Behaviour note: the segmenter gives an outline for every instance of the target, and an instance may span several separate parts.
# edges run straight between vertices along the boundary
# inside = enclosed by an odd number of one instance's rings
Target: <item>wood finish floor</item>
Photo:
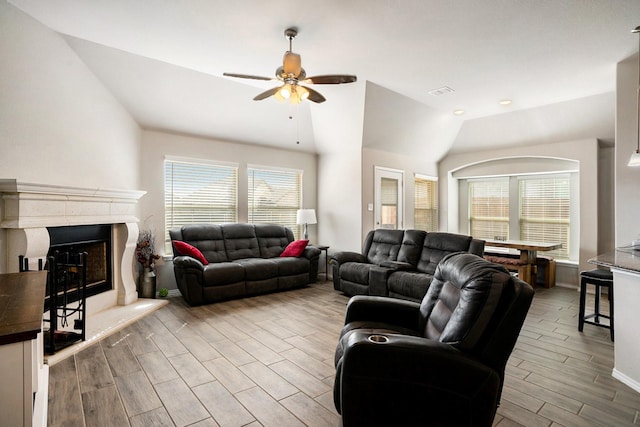
[[[48,424],[54,426],[340,426],[340,420],[333,406],[332,393],[334,375],[333,354],[348,298],[334,291],[330,283],[326,282],[303,289],[191,308],[179,297],[170,298],[171,303],[121,331],[52,366],[50,372]],[[530,312],[508,366],[501,405],[494,424],[498,426],[620,426],[640,424],[640,395],[611,377],[614,350],[607,330],[587,325],[583,334],[577,332],[578,292],[557,287],[552,289],[538,289]]]

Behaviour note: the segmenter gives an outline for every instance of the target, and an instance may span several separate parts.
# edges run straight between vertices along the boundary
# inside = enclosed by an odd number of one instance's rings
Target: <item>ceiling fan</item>
[[[223,73],[224,76],[248,79],[271,81],[276,80],[283,82],[283,84],[263,92],[252,99],[257,100],[261,100],[273,96],[277,99],[283,101],[288,99],[292,104],[296,104],[306,99],[318,103],[324,102],[327,99],[321,94],[312,88],[301,85],[301,83],[310,84],[339,84],[356,82],[358,78],[354,75],[322,75],[310,77],[306,77],[306,73],[304,69],[301,65],[301,56],[292,51],[292,40],[297,36],[297,29],[293,28],[289,28],[284,31],[285,36],[289,41],[289,50],[285,52],[283,59],[283,65],[277,68],[275,74],[275,78],[233,73]]]

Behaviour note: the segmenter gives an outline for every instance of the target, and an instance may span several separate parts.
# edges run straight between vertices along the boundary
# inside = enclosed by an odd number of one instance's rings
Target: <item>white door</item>
[[[376,166],[374,175],[375,183],[375,199],[374,208],[375,228],[392,229],[403,229],[403,171],[379,167]]]

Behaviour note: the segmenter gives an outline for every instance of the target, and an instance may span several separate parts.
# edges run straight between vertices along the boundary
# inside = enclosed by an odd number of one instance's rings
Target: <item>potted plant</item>
[[[154,269],[155,261],[161,257],[155,252],[155,236],[151,230],[141,230],[138,237],[136,248],[136,258],[141,265],[143,270],[140,276],[138,292],[141,298],[155,298],[156,290],[156,277]]]

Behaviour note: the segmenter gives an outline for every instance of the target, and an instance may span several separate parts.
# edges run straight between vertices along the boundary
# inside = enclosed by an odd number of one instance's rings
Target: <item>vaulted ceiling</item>
[[[13,5],[64,36],[77,53],[143,127],[227,140],[319,151],[314,139],[313,112],[334,107],[344,95],[365,96],[364,145],[379,148],[390,142],[380,135],[406,127],[406,122],[426,122],[419,131],[441,138],[442,151],[510,143],[513,137],[497,142],[490,131],[509,114],[513,134],[523,131],[517,124],[533,115],[547,126],[559,126],[559,135],[580,137],[572,129],[591,122],[602,138],[612,137],[613,99],[616,63],[638,52],[638,36],[629,32],[640,24],[640,0],[561,1],[505,0],[396,0],[259,1],[131,0],[8,0]],[[288,45],[283,29],[294,26],[300,30],[292,49],[302,55],[302,63],[308,75],[343,73],[358,75],[358,84],[314,87],[328,98],[324,104],[291,106],[273,100],[251,101],[254,96],[274,83],[222,77],[223,72],[273,76]],[[410,151],[415,133],[399,139],[389,150]],[[520,142],[546,137],[547,129],[534,129],[534,134],[521,136]],[[429,91],[447,86],[455,91],[434,97]],[[501,99],[512,99],[510,106],[499,105]],[[463,116],[453,116],[455,109],[466,110]]]

